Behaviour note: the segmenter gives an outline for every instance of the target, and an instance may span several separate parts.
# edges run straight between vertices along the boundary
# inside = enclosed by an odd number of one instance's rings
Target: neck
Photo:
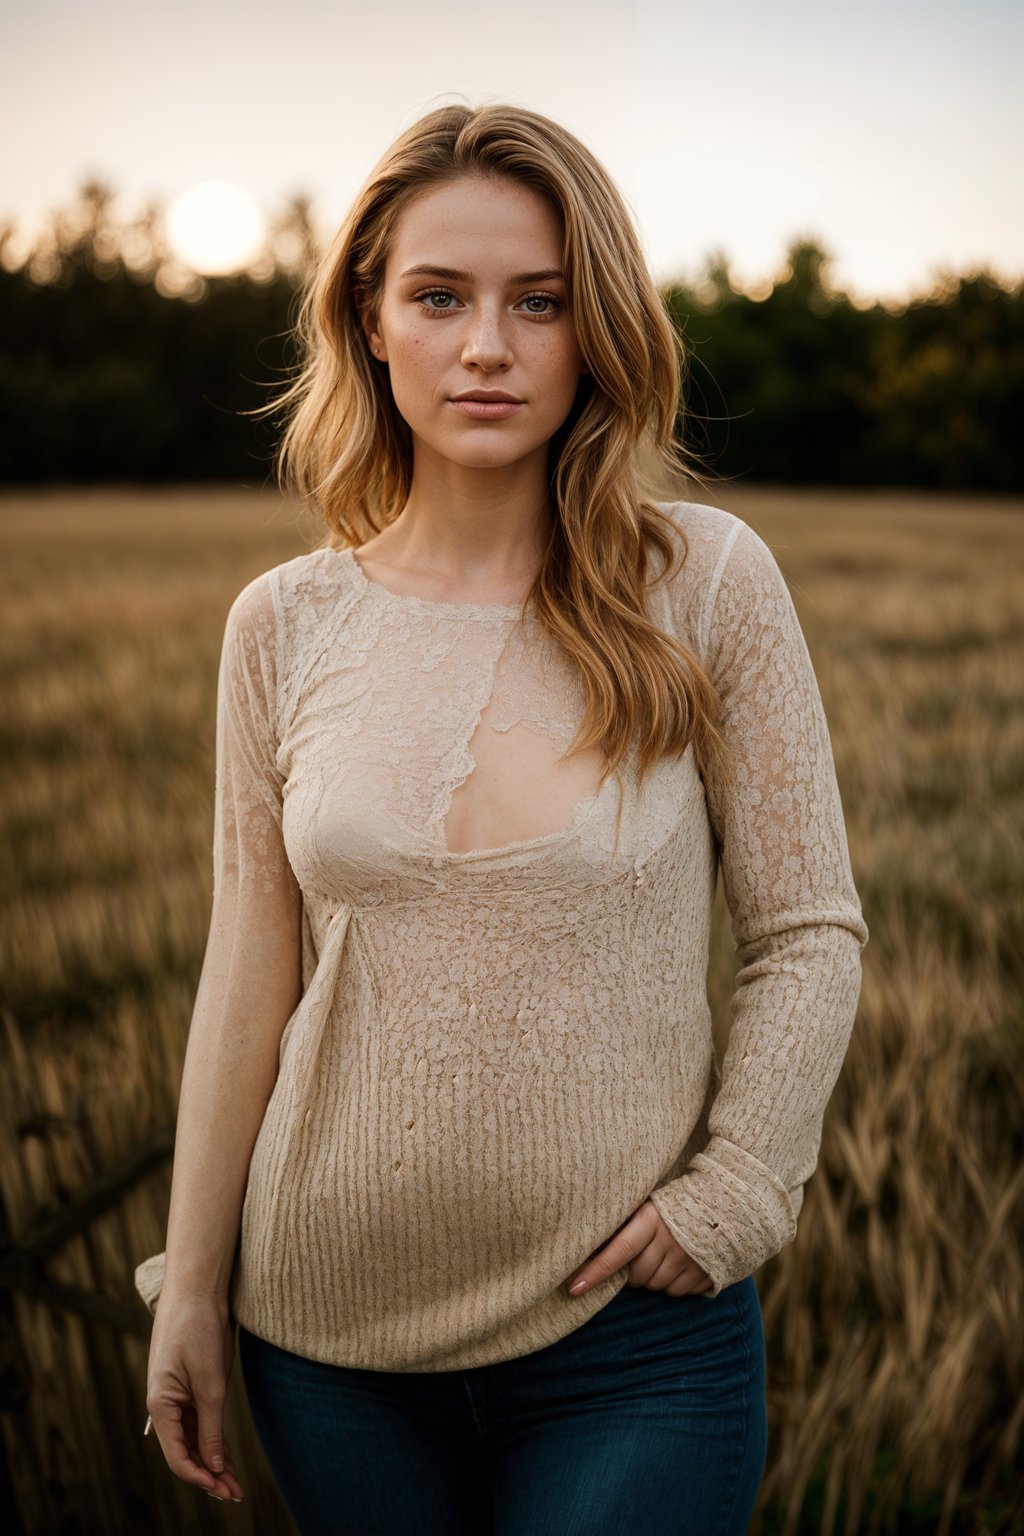
[[[411,489],[401,513],[374,542],[378,557],[393,567],[437,574],[461,585],[526,585],[533,579],[545,550],[555,509],[547,485],[547,445],[540,452],[512,465],[493,468],[460,465],[427,452],[416,453]]]

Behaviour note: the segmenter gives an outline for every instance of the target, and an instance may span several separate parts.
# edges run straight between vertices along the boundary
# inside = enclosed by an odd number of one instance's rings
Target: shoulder
[[[666,502],[654,502],[655,506],[683,531],[689,543],[708,548],[719,548],[741,528],[749,525],[736,515],[714,505],[682,500]]]
[[[281,563],[255,577],[238,595],[232,607],[234,622],[253,636],[265,675],[273,675],[279,721],[289,720],[302,691],[341,642],[352,639],[352,620],[359,610],[359,588],[354,573],[357,569],[343,547],[322,546]]]
[[[250,579],[231,601],[225,623],[222,656],[222,684],[244,678],[246,688],[254,687],[269,700],[273,718],[280,719],[295,680],[324,645],[324,636],[332,618],[346,607],[339,600],[339,588],[350,586],[336,549],[318,548],[273,566]]]
[[[318,548],[282,562],[260,573],[249,581],[237,594],[229,607],[228,627],[249,631],[284,633],[295,628],[296,619],[304,609],[316,609],[319,599],[329,602],[336,597],[342,573],[338,550]]]
[[[723,585],[728,586],[745,567],[772,566],[778,571],[769,547],[750,525],[737,515],[712,505],[688,501],[655,502],[657,508],[683,536],[685,556],[666,586],[666,598],[674,626],[685,630],[702,655],[707,651],[712,620]]]
[[[768,541],[743,519],[716,509],[685,504],[674,504],[688,537],[695,530],[692,548],[697,560],[690,578],[698,590],[692,605],[698,615],[693,625],[703,662],[718,685],[727,688],[746,675],[807,676],[812,672],[811,658],[787,578]]]
[[[338,608],[337,583],[340,575],[337,551],[318,548],[271,567],[249,580],[231,601],[225,621],[222,652],[224,664],[237,672],[242,665],[250,676],[261,676],[265,688],[281,691],[305,653],[315,645],[326,615]]]

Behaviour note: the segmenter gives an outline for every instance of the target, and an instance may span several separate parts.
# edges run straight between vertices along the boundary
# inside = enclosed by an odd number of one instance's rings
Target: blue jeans
[[[238,1351],[251,1415],[270,1468],[301,1536],[653,1536],[744,1536],[765,1468],[767,1438],[765,1342],[759,1296],[752,1276],[711,1297],[673,1296],[626,1284],[600,1311],[555,1344],[513,1359],[464,1370],[402,1374],[319,1363],[281,1349],[238,1326]]]

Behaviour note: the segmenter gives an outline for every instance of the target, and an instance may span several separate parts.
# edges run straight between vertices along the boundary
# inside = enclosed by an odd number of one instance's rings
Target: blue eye
[[[443,298],[457,301],[457,296],[450,290],[443,288],[435,288],[428,290],[424,290],[412,297],[428,314],[440,314],[452,312],[454,306],[450,304],[439,306],[425,301],[437,298]],[[562,301],[550,293],[537,292],[526,295],[520,302],[526,305],[538,301],[549,305],[549,309],[529,309],[528,313],[539,318],[548,318],[563,308]]]

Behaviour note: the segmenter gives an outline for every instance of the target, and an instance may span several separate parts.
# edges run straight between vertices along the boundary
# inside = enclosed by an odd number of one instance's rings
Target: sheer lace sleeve
[[[731,1003],[732,1023],[719,1089],[708,1115],[709,1142],[682,1174],[650,1195],[676,1240],[713,1278],[708,1297],[752,1273],[794,1238],[806,1181],[817,1164],[824,1113],[848,1047],[860,991],[860,951],[869,938],[852,875],[828,728],[812,664],[785,579],[765,541],[743,523],[728,555],[712,604],[705,658],[722,696],[722,726],[735,756],[731,777],[705,785],[740,966]]]
[[[278,632],[269,572],[246,586],[233,603],[226,622],[218,679],[217,748],[214,843],[214,915],[226,918],[231,928],[238,928],[239,902],[251,902],[261,895],[273,898],[283,884],[292,902],[294,879],[282,839],[283,777],[277,765]]]
[[[226,620],[218,674],[216,717],[216,763],[211,923],[190,1031],[189,1052],[198,1046],[200,1070],[205,1070],[207,1050],[213,1063],[218,1039],[263,1029],[262,1019],[271,1035],[285,1021],[301,991],[301,892],[286,852],[282,835],[283,777],[277,766],[276,706],[279,669],[278,630],[271,587],[272,571],[253,580],[234,600]],[[135,1271],[135,1287],[153,1313],[163,1283],[164,1253],[147,1258]],[[269,1057],[272,1046],[254,1038],[251,1062],[240,1063],[239,1092],[257,1075],[256,1055]]]

